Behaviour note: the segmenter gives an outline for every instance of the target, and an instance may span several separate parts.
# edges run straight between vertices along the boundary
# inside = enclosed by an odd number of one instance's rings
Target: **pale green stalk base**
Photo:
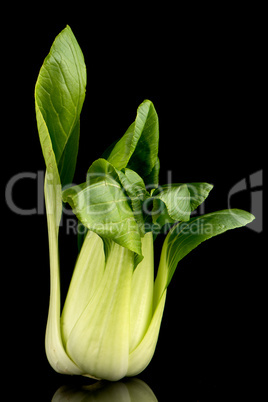
[[[153,311],[154,273],[153,260],[153,241],[151,232],[143,238],[144,259],[134,271],[134,253],[112,241],[106,263],[104,268],[105,257],[102,240],[94,232],[89,232],[80,253],[63,310],[61,323],[63,343],[68,354],[86,376],[106,379],[116,381],[126,376],[134,376],[141,372],[149,363],[154,353],[156,345],[165,303],[165,294],[161,299],[157,309]]]
[[[46,174],[44,189],[47,213],[47,219],[49,239],[50,269],[50,296],[48,317],[45,340],[45,344],[46,354],[49,362],[55,371],[64,374],[82,374],[82,372],[72,361],[66,353],[62,341],[60,322],[60,274],[59,265],[58,244],[59,218],[61,214],[61,199],[58,203],[60,193],[58,194],[58,187],[48,183],[48,178]]]

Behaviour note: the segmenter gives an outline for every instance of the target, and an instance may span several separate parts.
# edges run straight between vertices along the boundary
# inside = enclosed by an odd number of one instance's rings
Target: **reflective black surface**
[[[39,400],[56,401],[90,401],[92,400],[117,402],[126,401],[138,402],[163,401],[173,400],[197,402],[203,400],[210,401],[215,400],[221,400],[226,394],[226,390],[220,390],[214,383],[207,380],[192,380],[184,378],[171,378],[166,380],[165,376],[151,378],[147,378],[147,375],[141,375],[135,378],[123,379],[117,382],[96,381],[83,378],[68,378],[61,376],[57,380],[50,377],[49,383],[41,389],[37,390],[36,396],[38,395]]]
[[[236,361],[237,356],[228,356],[224,357],[215,352],[213,359],[209,350],[198,358],[188,353],[188,359],[175,344],[171,353],[168,344],[164,347],[162,343],[164,339],[160,336],[158,348],[154,357],[147,369],[136,378],[146,384],[153,393],[157,401],[167,401],[171,400],[192,402],[203,401],[213,401],[240,400],[253,391],[255,396],[258,394],[262,380],[260,376],[261,368],[257,366],[258,358],[249,360],[247,352],[243,360]],[[98,395],[98,401],[110,394],[110,399],[102,399],[113,401],[112,396],[118,392],[127,399],[128,391],[128,386],[135,378],[122,379],[117,391],[116,383],[100,382],[84,377],[66,376],[55,373],[45,360],[41,364],[35,359],[31,363],[37,363],[38,370],[34,370],[23,373],[21,378],[28,378],[32,394],[36,399],[31,400],[50,401],[56,393],[61,396],[63,401],[72,400],[79,401],[85,399],[78,399],[83,395],[88,398]],[[90,388],[97,389],[96,394]],[[99,385],[104,388],[101,393]],[[144,391],[147,396],[147,388],[145,387]],[[138,387],[140,393],[143,388]]]
[[[156,397],[150,388],[142,381],[136,378],[128,380],[115,382],[108,382],[100,381],[90,385],[77,387],[73,386],[63,386],[58,389],[52,398],[52,402],[57,402],[67,400],[72,402],[81,401],[97,401],[103,402],[107,401],[116,402],[131,400],[133,402],[155,402],[157,401]]]

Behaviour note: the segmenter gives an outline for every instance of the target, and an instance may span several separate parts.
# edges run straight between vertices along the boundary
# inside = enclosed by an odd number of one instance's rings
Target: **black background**
[[[205,181],[214,184],[214,188],[205,204],[205,212],[228,208],[228,193],[235,183],[264,168],[264,148],[262,122],[264,111],[262,99],[263,91],[262,26],[241,11],[222,16],[217,12],[211,16],[204,11],[205,19],[196,12],[179,13],[173,22],[164,14],[158,17],[141,13],[138,20],[130,18],[133,10],[131,6],[120,19],[107,18],[99,11],[89,10],[84,22],[73,17],[71,10],[66,18],[60,13],[56,21],[51,19],[52,12],[42,19],[43,12],[34,12],[27,20],[18,18],[6,33],[4,44],[3,82],[5,109],[3,120],[7,122],[3,134],[7,143],[3,155],[4,186],[17,173],[45,171],[36,126],[34,104],[34,87],[40,67],[55,37],[66,25],[70,25],[84,53],[88,75],[87,94],[81,117],[81,135],[75,183],[82,182],[91,163],[98,158],[106,147],[123,134],[135,118],[137,108],[144,99],[152,100],[160,118],[160,154],[161,168],[160,183],[165,184],[170,170],[173,182]],[[159,401],[175,400],[184,401],[220,400],[234,386],[231,394],[240,396],[252,388],[256,390],[262,382],[260,366],[263,353],[263,296],[264,264],[261,253],[264,234],[243,228],[225,234],[201,245],[181,262],[169,287],[166,305],[157,348],[152,362],[140,376],[152,389]],[[4,215],[7,241],[3,253],[8,255],[8,279],[3,281],[2,289],[7,291],[4,300],[7,346],[7,371],[14,381],[22,381],[23,386],[13,390],[15,394],[25,392],[30,400],[50,400],[59,386],[70,383],[90,383],[90,380],[65,377],[54,372],[47,362],[44,349],[44,339],[49,297],[49,269],[46,219],[45,215],[19,216],[6,207]],[[22,208],[35,208],[37,201],[37,180],[26,179],[17,183],[12,194],[14,202]],[[74,236],[61,234],[61,265],[67,274],[63,282],[64,293],[76,256],[76,240]],[[250,191],[244,191],[232,197],[230,206],[251,210]],[[157,260],[162,239],[158,239],[156,250]],[[105,8],[105,16],[113,11]]]

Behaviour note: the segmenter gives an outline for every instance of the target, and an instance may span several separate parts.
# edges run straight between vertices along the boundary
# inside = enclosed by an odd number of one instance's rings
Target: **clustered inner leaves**
[[[192,211],[202,203],[213,186],[207,183],[173,184],[160,186],[158,181],[160,165],[158,156],[159,130],[158,117],[153,104],[149,100],[145,100],[138,108],[136,119],[128,129],[123,137],[105,151],[102,158],[95,161],[88,169],[86,183],[63,190],[63,201],[69,203],[80,222],[87,228],[106,238],[108,238],[138,254],[142,259],[141,238],[148,232],[152,232],[155,236],[167,225],[171,225],[179,221],[188,221]]]

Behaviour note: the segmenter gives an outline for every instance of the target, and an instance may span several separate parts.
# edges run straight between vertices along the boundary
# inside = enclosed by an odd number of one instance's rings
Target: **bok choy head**
[[[164,309],[167,289],[179,261],[202,242],[227,230],[244,226],[254,218],[250,213],[240,210],[224,210],[197,217],[191,217],[191,213],[205,200],[212,188],[208,183],[182,183],[159,185],[159,125],[157,113],[151,101],[145,100],[138,108],[136,118],[122,137],[89,166],[84,182],[79,185],[67,187],[72,181],[75,169],[79,142],[80,116],[85,96],[86,80],[86,69],[82,52],[68,25],[56,38],[40,71],[35,88],[35,102],[38,131],[46,166],[45,195],[49,241],[51,287],[45,345],[47,357],[52,367],[59,373],[76,374],[116,381],[126,376],[133,376],[145,369],[154,354]],[[78,220],[86,229],[86,235],[79,239],[80,249],[63,309],[60,305],[59,226],[62,213],[62,202],[69,203]],[[154,240],[159,232],[170,228],[164,242],[156,278],[154,278]]]

